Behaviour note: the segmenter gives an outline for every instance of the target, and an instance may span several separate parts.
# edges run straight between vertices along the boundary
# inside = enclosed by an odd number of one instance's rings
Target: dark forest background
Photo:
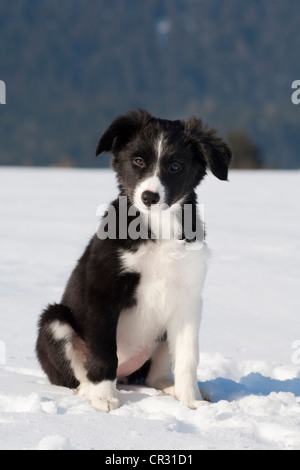
[[[30,0],[0,0],[0,79],[6,83],[6,104],[0,106],[0,165],[52,165],[85,167],[107,165],[110,158],[95,159],[94,152],[99,136],[115,116],[129,109],[138,107],[147,109],[158,117],[173,119],[186,118],[194,114],[203,118],[205,122],[219,129],[232,145],[235,155],[233,166],[240,168],[300,168],[300,107],[291,103],[292,82],[300,78],[300,4],[297,0]]]

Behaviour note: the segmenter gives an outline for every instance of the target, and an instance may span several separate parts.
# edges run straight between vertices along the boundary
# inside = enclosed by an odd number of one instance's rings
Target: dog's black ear
[[[202,120],[192,116],[185,124],[185,133],[188,140],[191,141],[198,152],[200,157],[204,162],[205,166],[208,166],[214,175],[221,180],[228,180],[228,168],[232,157],[232,153],[229,147],[221,138],[216,135],[216,130],[207,128],[207,126],[204,126]]]
[[[96,148],[96,156],[103,152],[111,152],[115,153],[119,150],[135,136],[147,122],[151,119],[151,115],[147,111],[141,110],[137,110],[133,111],[130,111],[126,114],[118,117],[113,121],[101,137]]]

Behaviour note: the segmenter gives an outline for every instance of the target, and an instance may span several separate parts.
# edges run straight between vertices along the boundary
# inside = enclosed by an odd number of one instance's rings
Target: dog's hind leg
[[[86,380],[86,371],[84,365],[87,359],[85,344],[75,331],[75,326],[73,314],[69,308],[60,304],[55,304],[49,306],[42,314],[39,323],[39,332],[36,347],[37,356],[42,367],[49,379],[51,383],[72,388],[78,387],[80,383]]]
[[[171,376],[171,360],[168,348],[168,344],[166,340],[160,342],[151,357],[151,364],[150,369],[145,381],[146,385],[169,393],[166,389],[171,390],[172,386],[174,386],[174,382]]]

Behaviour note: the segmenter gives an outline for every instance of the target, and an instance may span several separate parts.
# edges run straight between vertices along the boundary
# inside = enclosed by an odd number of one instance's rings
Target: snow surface
[[[85,398],[77,396],[72,390],[50,385],[38,364],[34,351],[38,318],[41,311],[49,302],[59,301],[69,274],[96,227],[96,211],[98,204],[109,203],[117,194],[115,178],[110,170],[0,168],[0,449],[152,449],[300,449],[300,254],[300,172],[252,172],[230,171],[230,183],[221,182],[209,174],[198,190],[199,201],[204,204],[208,243],[213,253],[204,292],[204,308],[200,336],[201,349],[198,376],[200,385],[212,395],[212,404],[193,411],[171,397],[149,388],[122,386],[119,391],[122,407],[108,414],[93,409]]]

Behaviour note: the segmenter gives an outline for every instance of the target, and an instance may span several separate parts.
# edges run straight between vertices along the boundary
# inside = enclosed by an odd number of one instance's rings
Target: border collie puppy
[[[51,305],[41,314],[36,350],[38,358],[51,383],[77,389],[80,394],[86,396],[94,407],[107,412],[121,406],[117,390],[117,379],[142,383],[171,394],[194,410],[204,403],[197,381],[197,367],[199,359],[198,341],[201,312],[201,294],[207,267],[207,251],[200,219],[197,210],[195,189],[205,175],[208,167],[219,180],[227,180],[231,153],[226,143],[217,136],[215,131],[204,126],[201,120],[193,117],[186,121],[173,121],[154,118],[147,111],[137,110],[116,118],[100,138],[95,155],[105,152],[113,153],[112,165],[119,183],[120,197],[111,204],[101,222],[98,232],[94,235],[71,275],[60,303]]]

